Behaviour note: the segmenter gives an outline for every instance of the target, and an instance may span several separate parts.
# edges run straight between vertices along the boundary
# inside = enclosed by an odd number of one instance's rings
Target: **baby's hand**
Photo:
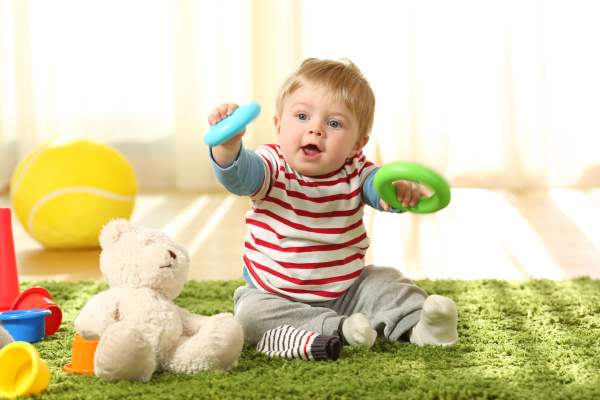
[[[415,182],[404,180],[400,180],[398,181],[392,182],[396,189],[397,195],[397,200],[401,202],[403,207],[414,207],[417,203],[421,195],[421,191],[417,183]],[[380,203],[385,211],[389,211],[390,205],[381,199],[380,198]]]
[[[211,148],[211,153],[215,162],[224,169],[232,165],[236,159],[239,153],[241,147],[242,137],[247,129],[243,129],[232,138],[217,146]],[[233,111],[239,107],[236,103],[222,103],[219,107],[215,108],[208,116],[208,121],[212,127],[213,126],[233,113]]]
[[[208,121],[211,126],[216,124],[232,114],[235,109],[239,108],[239,105],[235,103],[222,103],[220,106],[215,108],[208,116]],[[239,141],[241,137],[245,133],[245,129],[241,130],[234,138],[230,139],[231,140],[235,139],[235,141]]]

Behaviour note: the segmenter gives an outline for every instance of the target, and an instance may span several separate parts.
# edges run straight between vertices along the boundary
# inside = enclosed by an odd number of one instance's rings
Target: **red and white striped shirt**
[[[278,145],[264,145],[257,150],[265,165],[265,178],[257,192],[250,196],[252,210],[246,214],[247,234],[244,244],[244,260],[245,266],[255,286],[261,290],[302,301],[321,301],[336,298],[342,295],[359,275],[364,267],[364,258],[370,242],[362,221],[364,204],[362,197],[362,186],[367,176],[377,168],[361,152],[348,160],[340,170],[325,176],[310,177],[299,174],[285,162]]]

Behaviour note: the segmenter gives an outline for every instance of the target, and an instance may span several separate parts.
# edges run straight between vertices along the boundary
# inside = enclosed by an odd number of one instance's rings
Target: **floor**
[[[600,188],[585,190],[569,190],[565,189],[512,191],[508,190],[453,189],[450,207],[434,214],[412,214],[394,215],[379,213],[367,207],[364,219],[372,242],[366,262],[397,267],[412,279],[472,279],[487,278],[510,279],[546,278],[557,279],[584,276],[600,279]],[[192,258],[190,280],[224,280],[241,278],[242,241],[245,234],[244,215],[249,208],[248,199],[221,193],[144,192],[139,195],[131,219],[132,223],[163,230],[176,240],[187,246]],[[103,279],[98,267],[99,250],[50,251],[45,249],[29,236],[13,213],[12,225],[18,271],[20,281],[38,280],[75,281],[86,279]],[[10,207],[9,193],[0,193],[0,207]]]

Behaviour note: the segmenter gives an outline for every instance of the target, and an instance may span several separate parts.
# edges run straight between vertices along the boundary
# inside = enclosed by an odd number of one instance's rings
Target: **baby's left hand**
[[[416,182],[404,180],[400,180],[398,181],[392,182],[396,189],[397,195],[397,200],[402,202],[402,207],[414,207],[417,203],[421,195],[421,191],[419,186]],[[381,199],[380,198],[380,203],[385,211],[389,211],[390,205]]]

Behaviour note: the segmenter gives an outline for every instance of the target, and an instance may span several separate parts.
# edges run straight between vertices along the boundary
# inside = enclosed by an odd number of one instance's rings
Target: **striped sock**
[[[325,335],[294,328],[288,325],[284,325],[265,332],[261,340],[257,345],[257,350],[270,356],[278,356],[292,359],[295,358],[312,361],[318,361],[337,360],[343,347],[343,341],[340,331],[335,331],[333,335]]]

